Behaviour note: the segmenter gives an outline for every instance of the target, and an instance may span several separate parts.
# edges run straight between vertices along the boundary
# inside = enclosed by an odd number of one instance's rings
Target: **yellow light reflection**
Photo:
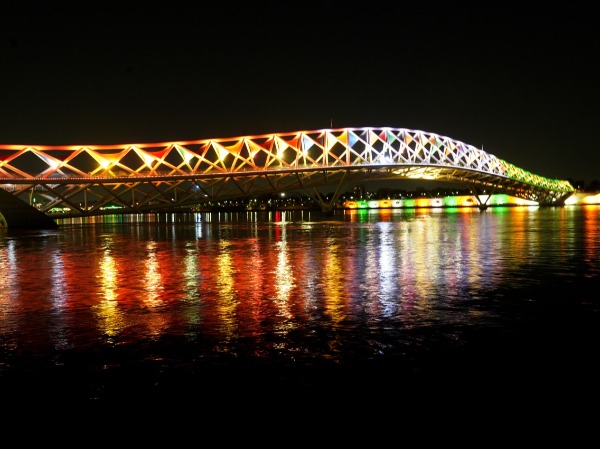
[[[529,231],[537,226],[536,221],[538,215],[532,212],[529,208],[521,207],[516,207],[511,214],[515,228],[514,236],[512,240],[512,250],[517,254],[536,254],[538,246],[539,233]]]
[[[234,278],[235,272],[231,247],[231,242],[226,240],[219,241],[220,252],[216,259],[217,269],[217,280],[216,285],[219,298],[217,306],[222,329],[225,335],[226,342],[232,339],[236,336],[238,326],[236,312],[238,304],[234,286],[235,285]]]
[[[585,233],[585,245],[584,260],[589,264],[592,271],[599,275],[600,271],[600,263],[597,256],[600,249],[600,207],[591,205],[585,207],[583,212],[585,215],[584,227]]]
[[[99,267],[100,292],[102,296],[102,300],[94,308],[99,320],[99,326],[105,334],[111,337],[117,335],[122,326],[122,318],[118,308],[118,266],[108,246],[104,251]]]
[[[325,245],[328,247],[327,256],[323,271],[323,276],[324,290],[326,294],[326,301],[325,303],[326,309],[333,321],[337,323],[342,322],[346,316],[344,297],[344,283],[343,285],[344,274],[342,270],[342,264],[338,252],[338,245],[332,240]]]
[[[105,301],[116,301],[118,295],[117,290],[118,284],[117,280],[118,272],[115,261],[109,249],[105,249],[103,256],[100,263],[100,270],[101,292]]]
[[[19,292],[19,282],[15,280],[15,275],[18,265],[15,254],[14,241],[10,240],[6,242],[6,247],[0,247],[0,293],[0,305],[2,308],[0,311],[5,311],[8,306],[12,301],[13,297],[17,296]]]
[[[295,286],[293,272],[290,264],[288,250],[286,242],[285,230],[285,226],[282,226],[281,240],[277,244],[277,262],[275,274],[275,281],[276,303],[279,310],[279,314],[286,319],[284,326],[279,328],[279,330],[288,331],[291,327],[291,321],[286,320],[290,319],[294,316],[290,311],[289,297]]]
[[[149,307],[156,307],[162,304],[161,295],[164,287],[163,286],[162,277],[159,269],[156,252],[157,250],[156,246],[157,246],[156,242],[151,241],[146,244],[147,253],[148,253],[145,263],[146,270],[144,279],[145,281],[145,287],[146,295],[144,301]]]
[[[198,287],[199,285],[198,260],[198,249],[194,247],[186,248],[186,254],[183,260],[183,266],[184,288],[186,295],[186,300],[193,302],[197,301],[199,297]]]

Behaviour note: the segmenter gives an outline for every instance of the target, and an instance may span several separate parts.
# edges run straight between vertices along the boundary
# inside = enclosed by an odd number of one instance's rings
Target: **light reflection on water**
[[[183,359],[221,362],[221,353],[256,359],[282,359],[287,363],[318,363],[400,356],[447,341],[460,347],[465,329],[510,328],[520,300],[545,302],[549,284],[563,293],[586,278],[598,286],[600,251],[599,210],[598,206],[540,209],[523,207],[490,209],[482,214],[478,209],[358,211],[338,212],[332,217],[309,212],[187,214],[175,216],[99,217],[79,222],[65,222],[54,231],[0,232],[0,337],[3,370],[17,369],[23,358],[57,358],[43,349],[64,350],[82,347],[122,347],[177,337],[197,345]],[[152,358],[174,358],[169,348],[152,347]],[[582,291],[576,301],[594,303],[597,292]],[[148,358],[147,352],[130,357]]]

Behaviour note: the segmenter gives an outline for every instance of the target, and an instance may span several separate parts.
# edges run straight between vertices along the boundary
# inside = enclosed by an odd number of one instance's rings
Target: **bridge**
[[[211,202],[252,197],[266,194],[301,190],[307,192],[326,210],[331,209],[348,183],[389,180],[421,179],[462,184],[476,195],[502,193],[550,206],[561,205],[576,189],[567,181],[546,178],[529,172],[470,145],[435,133],[401,128],[366,127],[316,130],[188,141],[143,144],[58,146],[0,145],[0,207],[0,224],[11,226],[19,221],[20,213],[12,213],[12,221],[5,218],[6,210],[23,209],[8,201],[6,192],[26,206],[49,218],[83,217],[108,213],[138,213],[153,210],[165,210]],[[336,190],[331,197],[324,196],[320,191],[328,186]],[[487,205],[481,201],[480,209]]]

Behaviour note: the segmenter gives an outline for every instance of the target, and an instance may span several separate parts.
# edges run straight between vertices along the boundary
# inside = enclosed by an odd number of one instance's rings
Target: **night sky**
[[[343,127],[387,127],[416,129],[441,134],[472,145],[527,170],[545,177],[589,182],[600,179],[600,149],[597,144],[600,121],[599,30],[596,11],[573,3],[545,2],[543,8],[525,7],[525,3],[483,2],[459,7],[450,2],[349,2],[317,1],[230,2],[126,1],[115,2],[0,0],[0,143],[38,145],[151,143]]]

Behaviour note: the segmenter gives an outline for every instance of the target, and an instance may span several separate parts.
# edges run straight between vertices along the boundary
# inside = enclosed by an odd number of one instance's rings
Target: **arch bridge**
[[[575,190],[568,181],[546,178],[529,172],[470,145],[435,133],[401,128],[377,127],[314,130],[189,141],[144,144],[57,146],[0,145],[0,188],[48,217],[75,217],[97,215],[107,212],[136,213],[151,210],[170,209],[216,201],[252,197],[272,193],[302,190],[314,197],[325,210],[332,208],[347,183],[388,180],[421,179],[463,184],[476,194],[503,193],[545,205],[561,205]],[[328,185],[335,189],[333,196],[326,198],[318,190]],[[2,200],[0,196],[0,218],[8,203]],[[480,208],[487,207],[482,201]]]

